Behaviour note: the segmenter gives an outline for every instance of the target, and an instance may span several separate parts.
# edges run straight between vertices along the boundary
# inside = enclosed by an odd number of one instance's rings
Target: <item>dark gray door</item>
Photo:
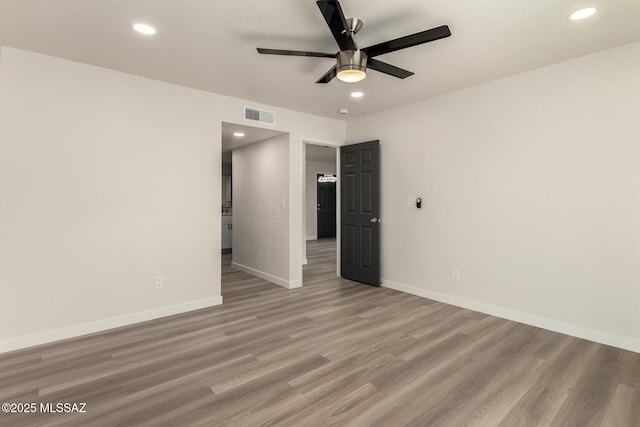
[[[321,177],[326,179],[327,175],[317,174],[317,237],[319,238],[336,237],[336,185],[335,181],[321,181]]]
[[[379,152],[379,140],[341,147],[341,169],[340,173],[341,205],[341,275],[345,278],[376,286],[380,286],[380,221],[379,217],[380,207],[379,189],[380,181]]]

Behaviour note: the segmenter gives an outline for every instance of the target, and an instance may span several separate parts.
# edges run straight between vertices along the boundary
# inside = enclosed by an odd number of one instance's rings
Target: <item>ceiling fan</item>
[[[341,80],[347,82],[356,82],[366,78],[366,67],[386,74],[403,79],[410,76],[414,73],[375,59],[376,56],[429,42],[448,37],[451,35],[449,28],[445,25],[377,44],[361,49],[357,45],[354,39],[355,34],[362,28],[363,21],[357,18],[345,18],[339,2],[335,0],[321,0],[316,2],[340,49],[339,53],[329,53],[289,50],[256,48],[260,54],[318,57],[337,59],[337,64],[321,77],[316,83],[327,83],[337,76]]]

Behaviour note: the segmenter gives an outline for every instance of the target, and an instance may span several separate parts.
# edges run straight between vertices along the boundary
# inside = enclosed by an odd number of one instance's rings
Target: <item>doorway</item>
[[[304,234],[303,249],[303,284],[309,284],[319,280],[321,275],[334,277],[338,275],[338,255],[339,251],[337,235],[339,224],[339,191],[337,183],[338,169],[338,145],[327,145],[323,143],[304,141],[303,160],[304,168],[302,176],[304,180],[302,201],[303,211],[303,223],[302,230]]]
[[[287,153],[289,144],[289,134],[285,132],[233,123],[222,122],[221,135],[222,144],[221,213],[221,240],[223,271],[231,271],[231,266],[272,282],[283,285],[288,281],[287,268],[288,242],[280,236],[287,236],[288,226],[288,216],[280,204],[255,203],[261,197],[279,201],[284,195],[286,204],[289,184],[287,167],[288,163]],[[254,221],[255,217],[271,219],[268,223]],[[222,275],[221,283],[224,285],[226,275]]]
[[[337,179],[335,174],[317,174],[317,238],[336,238],[336,183]]]

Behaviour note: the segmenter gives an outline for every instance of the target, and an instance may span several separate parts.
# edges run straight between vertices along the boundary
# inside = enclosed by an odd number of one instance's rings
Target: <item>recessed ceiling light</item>
[[[243,137],[246,135],[242,132],[235,132],[234,131],[233,136],[238,137]]]
[[[338,110],[338,114],[344,115],[348,114],[348,109],[344,108]]]
[[[584,19],[591,16],[596,13],[596,9],[592,7],[588,8],[585,8],[577,11],[571,14],[570,17],[571,20],[579,20]]]
[[[363,97],[364,93],[360,91],[355,91],[351,93],[350,96],[354,98],[359,98]]]
[[[147,35],[152,35],[156,34],[156,29],[148,25],[140,23],[137,23],[133,25],[134,30],[140,33]]]

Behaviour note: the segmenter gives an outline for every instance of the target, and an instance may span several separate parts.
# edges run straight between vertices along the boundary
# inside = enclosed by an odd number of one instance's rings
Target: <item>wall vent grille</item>
[[[270,111],[255,109],[256,108],[245,107],[245,120],[257,122],[271,125],[275,125],[275,113]]]

